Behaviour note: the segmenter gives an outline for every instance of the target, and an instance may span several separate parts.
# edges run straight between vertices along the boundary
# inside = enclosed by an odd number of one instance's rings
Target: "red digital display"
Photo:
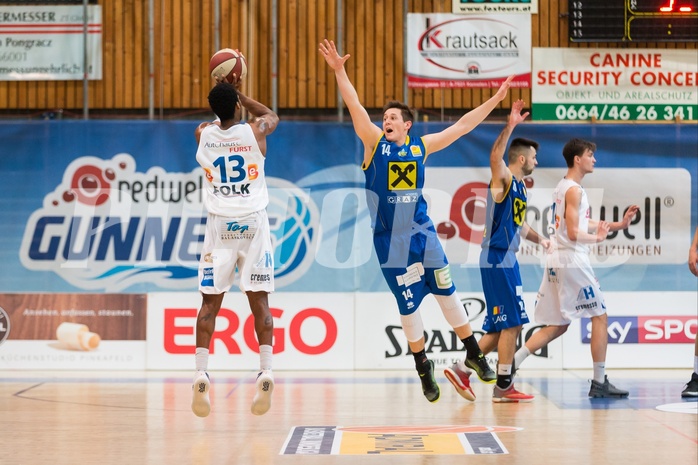
[[[628,0],[628,5],[631,12],[636,13],[674,14],[690,13],[698,11],[697,8],[698,0]]]

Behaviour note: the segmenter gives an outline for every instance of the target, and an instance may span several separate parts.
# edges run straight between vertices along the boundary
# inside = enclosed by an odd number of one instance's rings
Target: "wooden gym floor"
[[[690,369],[682,370],[609,370],[609,378],[618,386],[632,391],[629,400],[588,399],[590,371],[520,371],[516,387],[536,395],[535,401],[527,404],[492,404],[491,386],[473,381],[478,400],[473,403],[459,397],[439,370],[440,400],[432,405],[423,398],[417,377],[412,371],[330,372],[275,372],[276,386],[270,412],[258,418],[249,412],[255,373],[239,372],[212,372],[212,414],[203,420],[190,412],[192,372],[126,372],[122,373],[1,371],[0,375],[0,464],[36,465],[41,464],[226,464],[257,465],[280,464],[398,464],[402,465],[481,464],[587,465],[698,464],[698,402],[682,400],[679,394],[690,377]]]

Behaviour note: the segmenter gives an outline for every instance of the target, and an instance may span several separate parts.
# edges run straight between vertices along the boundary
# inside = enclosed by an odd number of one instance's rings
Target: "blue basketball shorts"
[[[519,266],[515,253],[505,250],[489,248],[482,250],[480,257],[480,270],[483,290],[487,307],[487,313],[483,321],[482,328],[487,333],[499,332],[503,329],[520,326],[529,322],[522,295],[523,291]]]
[[[374,246],[381,268],[384,277],[397,302],[400,314],[408,315],[416,311],[425,296],[429,294],[444,295],[450,295],[456,290],[451,278],[448,261],[432,225],[427,229],[422,229],[417,232],[412,230],[383,232],[374,235]]]

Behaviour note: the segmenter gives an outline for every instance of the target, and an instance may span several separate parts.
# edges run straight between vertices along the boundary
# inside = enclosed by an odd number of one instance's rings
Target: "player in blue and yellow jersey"
[[[486,219],[480,258],[480,270],[487,307],[487,314],[483,322],[483,329],[486,333],[480,341],[480,346],[485,354],[497,347],[499,360],[497,377],[493,398],[493,402],[529,402],[535,397],[516,390],[513,383],[513,362],[517,339],[523,324],[529,322],[522,296],[522,282],[516,254],[522,237],[542,246],[547,251],[550,247],[550,242],[531,229],[526,221],[527,193],[524,178],[532,173],[537,163],[538,142],[518,137],[512,141],[508,153],[508,167],[503,158],[509,139],[515,127],[528,116],[528,112],[521,114],[524,102],[518,99],[513,105],[506,125],[494,143],[490,155],[491,180],[489,184],[486,209]]]
[[[366,177],[367,200],[373,219],[374,246],[386,281],[397,301],[403,330],[409,343],[421,381],[423,393],[430,402],[437,402],[441,393],[434,377],[434,363],[426,357],[423,325],[419,309],[423,298],[428,294],[434,295],[446,319],[466,347],[465,365],[474,369],[484,382],[494,382],[496,377],[481,351],[471,329],[468,318],[451,279],[448,261],[440,244],[433,224],[427,213],[427,205],[422,193],[425,160],[432,154],[447,147],[459,138],[474,129],[506,96],[512,77],[505,80],[494,96],[460,118],[457,122],[440,132],[418,138],[408,135],[415,117],[407,105],[393,101],[384,106],[382,129],[372,122],[347,75],[344,66],[350,55],[340,56],[333,41],[324,40],[319,49],[329,66],[334,70],[340,92],[349,110],[355,131],[364,145],[363,169]],[[455,373],[447,367],[446,373],[460,395],[469,400],[476,399],[469,382],[470,371],[460,362],[461,372]]]

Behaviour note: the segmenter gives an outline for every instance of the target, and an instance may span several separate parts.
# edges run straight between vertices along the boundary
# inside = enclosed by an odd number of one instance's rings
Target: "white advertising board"
[[[608,335],[609,339],[606,368],[690,368],[694,351],[693,346],[698,326],[698,293],[692,292],[604,292],[608,315]],[[563,337],[564,368],[592,368],[589,342],[591,325],[587,318],[574,322]]]
[[[561,121],[580,121],[594,119],[601,121],[651,121],[698,120],[698,55],[695,50],[667,49],[634,49],[562,48],[545,48],[533,48],[532,116],[534,120]]]
[[[453,13],[462,14],[481,14],[504,13],[526,13],[533,14],[538,13],[538,0],[452,0],[452,9]]]
[[[611,233],[606,240],[592,247],[590,253],[594,267],[612,267],[624,264],[641,265],[683,264],[686,260],[686,231],[690,231],[691,203],[691,175],[687,170],[680,168],[634,168],[630,177],[626,168],[597,168],[585,178],[583,183],[591,204],[591,218],[618,222],[629,205],[637,205],[641,208],[627,230]],[[467,264],[477,266],[485,220],[485,206],[490,169],[484,168],[452,168],[430,168],[430,178],[425,184],[424,193],[429,201],[431,217],[438,230],[448,232],[441,239],[451,264]],[[526,179],[528,197],[526,219],[533,229],[543,234],[547,231],[553,190],[565,173],[566,169],[537,168],[531,178]],[[542,264],[544,251],[534,244],[522,240],[519,258],[520,264]],[[603,163],[603,147],[597,147],[598,164]]]
[[[440,13],[408,13],[407,24],[407,64],[408,86],[420,88],[480,88],[499,87],[508,76],[515,75],[510,87],[531,87],[531,14],[483,15],[475,16]]]
[[[358,293],[356,297],[356,326],[361,329],[362,334],[356,345],[356,369],[414,369],[414,360],[401,327],[399,313],[393,296],[389,293]],[[464,359],[465,353],[464,346],[444,317],[435,299],[429,295],[424,300],[420,309],[426,334],[425,348],[429,358],[434,361],[439,371],[455,361]],[[527,359],[526,368],[562,368],[562,360],[561,341],[554,341],[550,345]],[[482,334],[482,320],[484,316],[485,307],[483,294],[458,294],[461,300],[467,308],[472,328],[478,339]],[[523,329],[518,344],[533,334],[539,326],[530,322]],[[524,299],[530,316],[535,298],[535,293],[524,293]],[[487,355],[494,366],[497,359],[497,353]]]
[[[84,49],[85,35],[84,7],[76,5],[31,5],[27,6],[0,6],[0,80],[19,81],[42,80],[83,80],[85,53]],[[89,79],[98,80],[102,78],[102,22],[100,5],[88,5],[87,29],[87,73]]]
[[[354,295],[350,293],[272,293],[269,298],[270,309],[274,320],[274,346],[273,369],[284,370],[354,369],[353,353],[355,341],[354,326]],[[201,305],[201,296],[197,293],[150,293],[148,297],[147,368],[156,370],[181,369],[194,369],[195,335],[197,314]],[[254,330],[254,322],[246,296],[242,293],[233,291],[225,295],[216,323],[216,328],[211,342],[209,362],[209,370],[257,370],[259,366],[258,344]]]

